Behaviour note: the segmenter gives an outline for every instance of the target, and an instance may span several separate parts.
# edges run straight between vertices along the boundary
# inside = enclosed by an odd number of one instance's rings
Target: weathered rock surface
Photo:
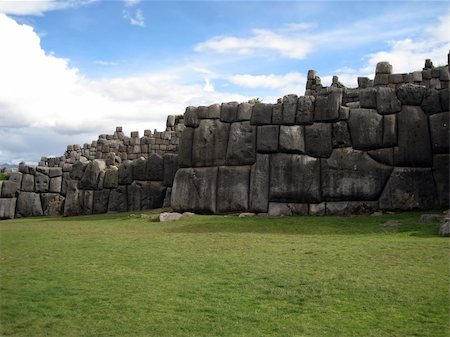
[[[115,166],[109,166],[106,171],[103,183],[103,187],[108,189],[112,188],[116,188],[118,187],[119,169]]]
[[[192,164],[192,147],[193,143],[194,129],[190,128],[187,128],[183,130],[183,131],[180,138],[179,153],[178,152],[179,158],[179,166],[182,167],[190,167]]]
[[[127,210],[127,186],[121,185],[119,185],[116,189],[112,189],[110,193],[108,205],[108,212],[126,212]]]
[[[363,150],[371,150],[379,148],[383,146],[383,117],[376,112],[378,111],[371,109],[351,109],[348,122],[352,141],[354,149]]]
[[[439,207],[448,208],[450,204],[450,200],[449,175],[450,170],[449,166],[450,156],[449,154],[438,154],[433,156],[433,166],[432,171],[436,187],[437,194],[439,203]]]
[[[332,126],[332,142],[333,148],[348,147],[352,146],[351,142],[350,135],[347,122],[343,121],[339,121],[341,122],[333,123]]]
[[[48,176],[41,173],[36,173],[35,178],[35,191],[41,193],[48,192],[49,184],[49,178]]]
[[[244,103],[240,103],[238,107],[237,117],[237,121],[250,121],[252,113],[253,108],[253,104],[248,103],[246,102],[242,102]]]
[[[426,87],[424,86],[408,83],[406,84],[401,84],[397,90],[397,96],[403,105],[415,105],[420,106],[422,102],[426,89]]]
[[[43,212],[44,215],[55,216],[59,216],[63,215],[64,211],[64,208],[65,198],[58,193],[42,193],[41,196],[41,200]],[[61,177],[56,177],[59,178]]]
[[[439,91],[435,89],[427,89],[427,91],[425,92],[421,107],[426,114],[430,115],[441,112],[442,110]]]
[[[108,205],[110,193],[110,189],[104,189],[102,190],[98,190],[94,191],[93,200],[93,211],[92,209],[93,214],[99,214],[106,213],[108,210]]]
[[[227,165],[247,165],[255,163],[256,149],[256,127],[251,125],[250,126],[250,122],[239,122],[231,124],[227,149],[226,160]]]
[[[28,174],[23,174],[22,178],[21,187],[21,191],[28,192],[33,192],[35,187],[35,184],[34,175]]]
[[[224,165],[227,151],[228,139],[230,124],[221,122],[218,120],[201,120],[199,127],[195,129],[193,140],[192,155],[192,164],[196,166],[217,166]]]
[[[19,194],[17,199],[16,210],[16,217],[21,217],[38,216],[43,214],[42,206],[39,193],[29,192],[23,192]]]
[[[431,142],[433,153],[449,153],[449,147],[450,137],[449,139],[450,131],[449,127],[450,121],[450,112],[441,112],[433,115],[429,117],[430,128],[431,138]]]
[[[376,93],[377,98],[376,99],[377,102],[376,107],[379,114],[390,114],[399,112],[401,109],[401,102],[397,98],[395,90],[391,88],[387,87],[378,87]]]
[[[296,153],[305,153],[304,127],[299,125],[292,126],[280,125],[279,144],[279,152]]]
[[[143,180],[156,181],[163,181],[164,177],[164,161],[162,157],[158,154],[153,153],[148,156],[147,165],[146,169],[147,171],[146,179],[141,179]]]
[[[178,155],[174,154],[165,154],[163,157],[164,176],[163,179],[164,185],[168,187],[172,186],[174,178],[179,166],[178,165]]]
[[[314,120],[315,98],[316,97],[309,95],[311,96],[303,96],[299,97],[298,102],[298,109],[296,118],[296,122],[299,124],[312,124]]]
[[[160,222],[173,221],[179,220],[182,216],[182,214],[175,212],[164,212],[159,215],[159,220]]]
[[[253,110],[251,118],[251,124],[254,125],[261,125],[270,124],[272,121],[272,104],[258,103],[253,106]]]
[[[82,177],[80,181],[80,188],[83,189],[90,189],[94,190],[98,188],[98,181],[100,173],[101,172],[106,169],[106,166],[105,161],[101,160],[94,160],[90,162],[89,162],[85,169]]]
[[[261,153],[270,153],[277,152],[278,150],[279,126],[275,125],[266,125],[257,127],[257,151]]]
[[[342,201],[338,202],[326,202],[326,215],[338,215],[342,216],[355,215],[366,215],[371,214],[378,209],[378,201]]]
[[[17,199],[15,198],[0,198],[0,220],[9,219],[10,219],[14,218],[15,214],[16,203]]]
[[[313,157],[329,157],[332,151],[332,123],[315,123],[312,125],[305,125],[305,153]]]
[[[220,120],[223,122],[232,123],[236,121],[237,119],[238,107],[239,103],[237,102],[230,102],[228,103],[223,103],[221,107]]]
[[[233,167],[219,167],[218,173],[217,192],[217,212],[222,213],[245,211],[248,209],[248,201],[250,177],[250,166],[235,166]]]
[[[293,94],[289,94],[291,95],[285,95],[282,100],[282,124],[287,125],[291,124],[295,124],[296,120],[297,108],[298,96]]]
[[[249,210],[256,213],[266,213],[268,209],[269,181],[270,155],[264,154],[257,154],[255,163],[251,169],[250,180],[249,203]]]
[[[118,174],[118,183],[121,185],[131,184],[133,180],[133,162],[130,160],[124,160],[119,167]]]
[[[282,203],[270,202],[269,204],[268,215],[271,216],[287,216],[304,215],[308,215],[308,211],[309,209],[308,204],[296,203]]]

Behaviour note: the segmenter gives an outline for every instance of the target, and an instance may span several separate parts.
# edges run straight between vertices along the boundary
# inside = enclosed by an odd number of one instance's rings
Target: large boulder
[[[271,162],[270,179],[270,188],[269,201],[302,203],[309,202],[321,202],[320,183],[320,160],[306,155],[295,155],[279,153],[272,155]]]
[[[23,192],[19,194],[17,199],[16,210],[16,217],[23,217],[36,216],[43,215],[43,211],[39,193],[29,192]]]
[[[133,162],[130,160],[124,160],[119,167],[118,176],[118,183],[121,185],[125,185],[130,184],[133,180]]]
[[[194,129],[190,128],[187,128],[182,131],[180,139],[178,156],[179,154],[179,166],[182,167],[189,167],[192,165],[193,139],[194,133]]]
[[[379,199],[380,209],[391,210],[431,209],[437,206],[436,193],[435,186],[431,169],[425,168],[401,168],[399,167],[394,169]]]
[[[237,119],[238,107],[239,103],[237,102],[229,102],[227,103],[222,103],[221,107],[220,120],[223,122],[231,123],[236,121]]]
[[[213,120],[201,120],[198,128],[195,129],[193,140],[192,155],[192,166],[215,166],[224,165],[226,157],[229,131],[230,125],[229,123],[224,123],[217,119]]]
[[[236,166],[230,167],[224,166],[226,167],[219,167],[217,187],[217,212],[221,213],[238,212],[245,211],[248,209],[248,205],[250,166]]]
[[[101,172],[106,169],[106,166],[105,161],[96,159],[88,163],[82,177],[80,181],[80,188],[83,189],[91,189],[93,190],[98,188],[98,180],[100,173]]]
[[[146,180],[153,181],[163,181],[164,177],[164,163],[163,158],[160,154],[152,153],[147,160],[147,168],[146,166],[147,173]]]
[[[79,195],[80,198],[81,212],[82,215],[89,215],[93,213],[94,190],[80,190]]]
[[[192,211],[198,213],[216,213],[216,203],[217,177],[218,171],[217,167],[206,167],[204,168],[182,168],[177,171],[172,189],[171,206],[174,210],[181,211]]]
[[[21,186],[20,190],[26,192],[33,192],[35,187],[35,182],[34,175],[28,174],[23,174],[22,179]]]
[[[262,126],[259,126],[257,130],[257,151],[260,153],[272,153],[278,151],[279,127],[280,126],[274,125],[266,125]]]
[[[133,180],[146,180],[147,178],[147,160],[143,157],[141,157],[133,161]]]
[[[110,191],[110,189],[103,189],[101,190],[96,190],[94,191],[93,200],[93,208],[92,213],[95,214],[102,214],[107,212],[108,210],[108,206]]]
[[[55,176],[57,177],[50,178],[49,187],[49,192],[52,193],[60,193],[61,191],[62,181],[63,177],[61,176]]]
[[[426,89],[426,87],[421,85],[411,84],[413,83],[406,83],[408,84],[403,84],[398,87],[397,92],[397,96],[403,105],[415,105],[420,106],[422,102]]]
[[[332,123],[313,123],[315,124],[305,126],[305,153],[313,157],[329,157],[332,151]]]
[[[332,144],[333,148],[348,147],[352,146],[351,142],[350,135],[348,128],[348,123],[345,121],[339,121],[341,122],[333,123],[332,126]]]
[[[257,213],[266,213],[268,210],[269,182],[270,159],[270,155],[266,154],[257,154],[256,161],[254,165],[252,165],[250,176],[249,203],[249,211]]]
[[[394,162],[395,166],[408,167],[431,167],[432,161],[432,154],[427,117],[423,112],[421,108],[417,106],[403,106],[401,112],[397,115],[398,121],[398,146],[394,150]]]
[[[360,96],[360,106],[361,108],[370,109],[376,109],[377,107],[377,89],[375,88],[366,88],[362,90],[361,89],[359,94]]]
[[[285,95],[282,100],[282,122],[281,124],[289,125],[291,124],[295,124],[296,120],[296,119],[298,96],[294,94],[288,94],[290,95]]]
[[[255,163],[256,147],[256,127],[251,125],[250,126],[250,122],[239,122],[231,124],[228,143],[226,158],[227,165],[246,165]]]
[[[308,96],[303,96],[299,97],[298,102],[298,109],[296,118],[296,122],[299,124],[312,124],[314,120],[315,98],[315,97],[311,95],[306,95]]]
[[[427,91],[425,92],[423,100],[421,105],[423,110],[427,115],[431,115],[437,113],[442,112],[442,110],[439,91],[435,89],[427,89]]]
[[[48,176],[41,173],[37,172],[35,176],[35,191],[41,193],[43,193],[48,192],[49,186],[49,178]]]
[[[132,185],[127,186],[127,210],[130,211],[137,211],[141,210],[141,193],[143,185],[147,183],[148,182],[137,181],[133,181]]]
[[[73,216],[80,215],[81,213],[81,208],[80,191],[78,190],[77,181],[75,180],[68,180],[67,182],[66,193],[66,197],[64,209],[64,216]]]
[[[348,121],[349,125],[353,148],[360,150],[370,150],[382,147],[383,145],[383,117],[377,113],[377,111],[373,109],[351,109],[349,119]]]
[[[87,163],[84,161],[78,160],[72,165],[72,169],[70,172],[70,178],[75,180],[79,180],[82,178],[85,168],[86,170]]]
[[[444,112],[438,113],[433,115],[429,117],[430,129],[431,137],[431,141],[433,153],[449,153],[449,144],[450,140],[449,138],[450,132],[449,128],[450,120],[450,112]]]
[[[55,216],[59,216],[63,215],[64,211],[64,208],[65,198],[58,193],[42,193],[41,195],[41,199],[42,207],[44,215]]]
[[[199,121],[197,113],[197,107],[190,106],[186,108],[184,115],[184,122],[185,126],[194,128],[198,127]]]
[[[270,202],[269,204],[268,215],[271,216],[287,216],[304,215],[308,215],[308,213],[309,209],[308,204],[300,203],[284,203]]]
[[[16,203],[17,199],[15,198],[0,198],[0,220],[9,219],[10,219],[14,218],[15,214]]]
[[[177,170],[178,170],[178,156],[179,155],[175,154],[166,153],[163,157],[163,165],[164,169],[163,180],[165,186],[170,187],[173,185],[173,181]]]
[[[378,113],[383,114],[390,114],[399,112],[401,109],[401,102],[397,98],[395,90],[391,88],[387,87],[376,87],[377,92],[376,97],[377,104],[376,106]]]
[[[383,147],[390,147],[395,146],[398,144],[397,139],[397,116],[394,114],[390,115],[387,115],[383,116],[383,136],[382,141]]]
[[[141,195],[141,209],[145,210],[146,209],[154,209],[163,207],[164,200],[166,193],[167,188],[162,182],[154,181],[149,181],[151,182],[146,182],[142,184]]]
[[[242,102],[244,103],[240,103],[238,107],[237,117],[237,121],[250,121],[252,113],[253,108],[253,104],[248,103],[246,102]]]
[[[110,166],[106,169],[103,184],[103,188],[116,188],[118,187],[119,169],[115,166]]]
[[[322,161],[321,180],[322,178],[322,192],[324,200],[330,201],[373,200],[377,200],[392,170],[391,167],[381,164],[372,159],[367,153],[349,148],[341,148],[339,149],[334,149],[330,158]]]
[[[62,176],[62,168],[60,167],[50,167],[48,171],[48,176],[51,178],[58,177]]]
[[[304,127],[299,125],[292,126],[280,125],[279,146],[279,152],[298,153],[304,153],[305,151],[304,131]]]
[[[434,155],[433,160],[433,166],[432,171],[436,187],[437,194],[439,202],[439,206],[443,208],[448,208],[450,204],[450,200],[449,199],[450,195],[449,186],[449,165],[450,157],[448,153],[446,154],[440,154]]]
[[[108,212],[126,212],[127,210],[127,186],[121,185],[119,185],[116,189],[112,189],[110,193],[108,205]]]
[[[271,124],[272,120],[272,108],[273,108],[272,104],[258,103],[253,106],[253,110],[251,118],[251,124],[254,125],[260,125]]]

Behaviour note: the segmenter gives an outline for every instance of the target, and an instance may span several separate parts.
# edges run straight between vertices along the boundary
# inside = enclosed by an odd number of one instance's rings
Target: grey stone
[[[41,196],[41,200],[43,212],[44,215],[55,216],[59,216],[63,215],[64,211],[64,208],[65,198],[58,193],[43,193],[39,196]],[[62,177],[57,177],[60,178]]]
[[[110,193],[110,189],[104,189],[102,190],[96,190],[94,191],[93,200],[93,206],[92,213],[95,214],[100,214],[107,213],[108,209],[108,205]]]
[[[252,217],[256,215],[255,213],[248,212],[244,212],[242,213],[241,213],[237,216],[240,218],[248,217]]]
[[[66,197],[64,209],[64,216],[73,216],[80,215],[81,213],[81,206],[80,193],[78,189],[77,182],[76,180],[68,180],[67,183],[66,193]]]
[[[147,178],[147,160],[143,157],[141,157],[133,161],[133,165],[132,169],[133,173],[133,180],[146,180]]]
[[[439,92],[441,105],[442,111],[449,111],[450,109],[449,104],[450,98],[449,96],[450,92],[450,88],[444,88],[446,89],[441,89]]]
[[[61,192],[62,180],[62,176],[56,176],[58,177],[50,178],[49,187],[48,191],[51,193],[59,193]]]
[[[147,160],[147,171],[146,180],[153,181],[163,181],[164,177],[164,163],[163,158],[162,156],[158,154],[152,153]]]
[[[402,83],[404,82],[404,78],[403,74],[390,74],[389,79],[389,83],[396,84]]]
[[[392,72],[392,65],[388,62],[384,61],[382,62],[378,62],[376,66],[376,70],[375,73],[378,74],[391,74]]]
[[[29,192],[23,192],[19,194],[17,199],[16,210],[16,217],[20,217],[37,216],[43,215],[43,212],[39,193]]]
[[[352,102],[346,103],[346,107],[348,107],[350,109],[357,109],[361,108],[360,103],[359,101],[355,101],[357,102]]]
[[[389,74],[376,74],[373,83],[374,86],[384,86],[389,84]]]
[[[93,213],[93,207],[94,191],[92,190],[82,190],[80,191],[79,192],[79,197],[81,209],[81,214],[84,215],[89,215]]]
[[[387,87],[379,87],[375,90],[377,90],[377,110],[379,114],[387,114],[396,113],[401,110],[401,102],[397,99],[396,92],[394,89]]]
[[[209,168],[182,168],[177,171],[172,189],[171,207],[175,210],[178,211],[190,210],[199,213],[216,213],[216,196],[218,167],[211,167]]]
[[[310,80],[315,80],[315,79],[317,75],[316,71],[314,70],[308,70],[307,75],[307,79]]]
[[[422,108],[424,112],[428,115],[430,115],[441,112],[442,110],[441,106],[440,99],[439,91],[435,89],[429,89],[425,92],[424,97],[422,103]]]
[[[361,90],[360,93],[360,104],[361,108],[374,109],[378,108],[377,107],[377,89],[375,88],[366,88],[368,89]]]
[[[450,76],[449,67],[448,65],[443,67],[442,67],[438,70],[440,70],[440,75],[439,77],[440,81],[450,81]]]
[[[271,216],[287,216],[304,215],[308,215],[308,204],[296,203],[282,203],[270,202],[269,204],[268,215]]]
[[[64,196],[66,195],[68,184],[69,186],[70,181],[72,181],[71,177],[70,179],[70,174],[69,172],[65,172],[63,173],[61,189],[60,194],[62,194]]]
[[[446,154],[440,154],[434,155],[433,160],[433,166],[432,171],[436,187],[437,194],[440,207],[444,208],[448,208],[450,204],[449,183],[449,165],[450,157],[448,153]]]
[[[199,123],[199,122],[197,114],[197,108],[192,106],[190,106],[186,108],[184,115],[184,122],[185,126],[194,128],[198,127]]]
[[[72,179],[79,180],[82,178],[85,168],[86,170],[87,163],[80,160],[78,160],[72,165],[72,169],[70,173],[70,178]]]
[[[323,203],[309,204],[309,207],[308,214],[314,216],[321,215],[325,215],[326,211],[326,203],[322,202]]]
[[[134,182],[131,185],[127,186],[127,210],[130,211],[138,211],[142,209],[141,203],[142,195],[141,197],[143,185],[147,183],[147,182],[132,181]]]
[[[288,125],[291,124],[295,124],[296,120],[297,106],[298,96],[293,94],[288,94],[290,95],[285,95],[282,100],[283,111],[282,113],[283,117],[282,120],[282,124]]]
[[[342,120],[348,120],[350,112],[350,108],[343,106],[341,106],[339,112],[339,119]]]
[[[194,133],[194,129],[190,128],[187,128],[182,131],[180,139],[179,150],[179,163],[180,167],[190,167],[192,164],[192,150]]]
[[[424,86],[408,83],[407,84],[403,84],[398,87],[397,92],[397,96],[403,105],[421,105],[426,89],[426,87]]]
[[[256,103],[253,107],[251,122],[252,125],[258,125],[271,124],[272,120],[272,104],[258,103]]]
[[[423,112],[421,108],[416,106],[403,106],[401,111],[398,115],[398,146],[394,150],[394,162],[395,166],[418,167],[431,167],[432,161],[431,144],[429,134],[427,117]]]
[[[383,145],[383,117],[376,112],[378,111],[371,109],[351,109],[350,116],[348,121],[349,125],[352,143],[354,148],[360,150],[370,150],[382,147]]]
[[[397,119],[396,115],[387,115],[383,116],[383,138],[382,142],[384,147],[389,147],[396,146],[397,144]]]
[[[201,120],[199,127],[194,131],[192,154],[192,166],[215,166],[224,165],[225,163],[230,125],[227,123],[223,123],[218,120]]]
[[[326,215],[338,215],[342,216],[355,215],[366,215],[374,213],[378,208],[378,202],[374,201],[353,202],[351,201],[344,201],[340,202],[326,202]]]
[[[270,187],[269,200],[281,202],[299,202],[303,203],[308,202],[321,202],[320,185],[320,160],[304,155],[295,155],[278,153],[273,155],[271,159],[270,182]]]
[[[228,103],[223,103],[221,107],[220,120],[223,122],[231,123],[236,121],[237,119],[237,114],[239,102],[230,102]]]
[[[206,106],[198,106],[197,109],[197,115],[198,119],[208,119],[209,115],[208,111],[208,107]]]
[[[279,145],[279,152],[298,153],[304,153],[305,151],[304,131],[304,127],[299,125],[292,126],[288,126],[283,125],[280,126]]]
[[[168,208],[172,205],[170,203],[171,199],[171,196],[172,188],[170,187],[169,186],[166,190],[166,192],[163,203],[163,208]]]
[[[109,196],[108,208],[108,212],[126,212],[127,210],[127,186],[123,185],[119,185],[116,189],[112,189]]]
[[[30,174],[23,174],[22,178],[21,187],[21,191],[28,192],[33,192],[35,187],[34,176]]]
[[[312,125],[305,125],[305,151],[309,156],[316,157],[329,157],[332,151],[332,127],[331,123],[315,123]]]
[[[161,222],[174,221],[179,220],[182,216],[182,214],[181,213],[173,212],[164,212],[159,214],[159,221]]]
[[[446,237],[450,237],[450,219],[446,219],[445,221],[440,224],[439,231],[439,236]]]
[[[266,213],[268,209],[269,181],[270,155],[262,154],[257,154],[255,163],[251,169],[250,180],[249,203],[249,207],[250,211],[258,213]]]
[[[156,181],[151,181],[149,182],[142,182],[141,197],[141,209],[145,210],[146,209],[151,209],[162,208],[167,189],[162,182]]]
[[[16,201],[18,200],[15,198],[0,198],[0,220],[11,219],[13,219],[15,215]]]
[[[173,185],[173,181],[177,170],[178,170],[178,155],[176,154],[172,154],[166,153],[168,154],[164,154],[163,159],[164,174],[163,175],[163,182],[165,186],[169,187]]]
[[[60,167],[50,167],[48,172],[48,176],[51,178],[58,177],[62,176],[62,168]]]
[[[80,188],[83,189],[91,189],[93,190],[98,188],[98,179],[101,171],[105,170],[106,168],[105,161],[96,159],[92,161],[87,165],[82,177],[80,181]]]
[[[123,163],[119,166],[118,175],[118,183],[121,185],[131,184],[133,180],[133,162],[129,160],[126,160],[122,162]]]
[[[249,184],[250,180],[250,166],[239,166],[229,167],[225,166],[223,167],[219,167],[218,173],[217,192],[217,212],[222,213],[237,212],[246,211],[248,208]]]
[[[339,119],[339,109],[342,103],[342,93],[341,89],[333,89],[328,96],[317,96],[315,102],[314,121],[335,121]]]
[[[368,87],[369,82],[369,78],[367,77],[358,77],[357,80],[358,86],[359,88],[363,88],[363,89]]]
[[[110,166],[106,169],[103,183],[103,187],[106,188],[117,188],[118,186],[119,169],[115,166]]]
[[[333,123],[332,130],[332,134],[333,148],[348,147],[352,145],[348,128],[347,122],[343,121],[339,121],[341,122]]]
[[[375,150],[374,150],[367,152],[369,156],[373,159],[378,162],[389,166],[393,166],[394,164],[394,148],[383,148]]]
[[[450,143],[449,134],[450,112],[444,112],[436,114],[429,117],[429,121],[431,137],[431,141],[433,153],[449,153],[449,141]]]
[[[208,106],[208,118],[211,119],[219,119],[220,117],[220,105],[218,104],[215,104]]]
[[[431,169],[425,168],[394,168],[394,169],[380,197],[379,201],[381,209],[390,210],[430,209],[436,207],[436,192]]]
[[[253,108],[253,104],[252,104],[245,102],[244,103],[240,103],[238,107],[237,117],[237,121],[250,121],[252,113]]]
[[[175,123],[175,116],[173,115],[168,115],[167,118],[166,123],[166,127],[174,127]]]
[[[48,176],[49,174],[49,167],[41,166],[37,166],[36,168],[36,172],[43,174]]]
[[[279,126],[275,125],[266,125],[262,126],[258,126],[257,133],[257,151],[261,153],[268,153],[277,152],[278,150]]]
[[[315,98],[314,96],[301,96],[298,100],[298,109],[296,118],[296,122],[300,124],[312,124],[314,120]]]
[[[43,192],[48,192],[49,186],[49,178],[48,176],[41,173],[36,173],[35,178],[35,191],[38,192],[42,193]]]
[[[282,103],[276,103],[278,104],[273,104],[272,113],[272,124],[278,124],[278,125],[283,123],[283,107]]]
[[[349,148],[341,148],[339,149],[334,149],[330,158],[321,161],[322,171],[321,169],[322,190],[323,198],[328,201],[377,200],[393,168],[379,163],[370,158],[367,153]]]
[[[229,133],[229,137],[226,156],[226,161],[227,165],[247,165],[255,163],[256,149],[256,126],[250,125],[250,122],[239,122],[231,124]]]
[[[438,214],[422,214],[419,219],[420,222],[423,223],[437,222],[441,221],[444,217],[442,215]]]

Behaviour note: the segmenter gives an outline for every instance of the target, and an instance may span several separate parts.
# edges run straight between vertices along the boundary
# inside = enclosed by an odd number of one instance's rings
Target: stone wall
[[[359,88],[345,88],[335,76],[331,87],[323,87],[315,71],[309,71],[306,96],[286,95],[275,104],[224,103],[220,105],[188,107],[185,113],[186,130],[182,131],[179,152],[180,169],[176,173],[172,194],[171,205],[174,210],[213,213],[254,212],[272,215],[313,214],[351,214],[368,213],[378,210],[400,210],[442,208],[449,208],[449,66],[435,68],[428,59],[424,70],[410,74],[392,74],[392,67],[386,62],[378,63],[374,80],[358,78]]]

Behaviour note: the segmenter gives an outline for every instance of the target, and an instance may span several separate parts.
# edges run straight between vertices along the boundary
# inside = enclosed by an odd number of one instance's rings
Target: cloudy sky
[[[61,155],[68,144],[91,142],[101,133],[110,133],[120,124],[126,132],[148,129],[164,130],[166,115],[183,113],[186,106],[207,104],[260,97],[264,102],[274,102],[277,98],[289,93],[304,94],[307,69],[316,69],[325,83],[329,83],[333,75],[338,75],[344,84],[355,87],[357,76],[372,76],[377,61],[388,60],[393,64],[394,72],[406,72],[421,69],[426,58],[431,58],[436,66],[446,64],[450,43],[450,10],[448,1],[394,1],[288,1],[140,1],[136,0],[116,1],[83,0],[53,1],[0,1],[0,163],[37,162],[41,155]]]

